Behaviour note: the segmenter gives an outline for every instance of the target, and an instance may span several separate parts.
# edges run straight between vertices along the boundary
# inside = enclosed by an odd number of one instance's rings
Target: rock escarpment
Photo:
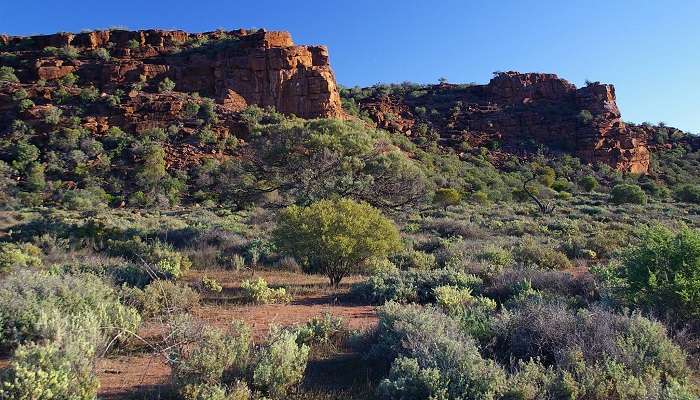
[[[80,115],[84,126],[94,133],[104,133],[114,125],[132,133],[154,128],[169,128],[186,137],[202,130],[201,116],[188,115],[185,109],[192,101],[201,104],[206,97],[215,99],[218,121],[205,121],[218,138],[233,136],[245,139],[237,114],[249,105],[270,106],[283,113],[307,118],[345,117],[334,75],[329,63],[328,50],[323,46],[295,46],[288,32],[234,30],[192,34],[182,31],[145,30],[141,31],[106,30],[80,33],[63,33],[25,37],[0,36],[1,65],[12,67],[20,82],[0,85],[0,130],[5,130],[17,116],[15,94],[20,89],[27,91],[36,107],[25,111],[22,118],[41,131],[43,115],[50,105],[59,106],[65,115]],[[362,100],[359,106],[381,127],[416,137],[425,133],[425,125],[446,145],[497,146],[507,153],[526,154],[539,144],[576,155],[590,163],[604,163],[622,171],[646,173],[649,166],[649,153],[646,143],[647,133],[623,123],[616,103],[614,86],[592,82],[581,89],[553,74],[499,72],[487,85],[460,85],[444,84],[421,87],[416,93],[374,95]],[[80,99],[85,89],[94,87],[106,102],[86,102]],[[158,90],[166,78],[174,82],[174,90]],[[174,150],[173,163],[189,157],[177,158]]]
[[[443,143],[455,145],[466,142],[476,146],[496,142],[508,152],[517,154],[533,144],[543,144],[552,149],[569,152],[590,163],[605,163],[623,172],[646,173],[649,167],[649,153],[646,143],[647,134],[625,124],[616,103],[614,86],[593,82],[579,88],[553,74],[505,72],[499,73],[486,85],[459,85],[443,84],[430,86],[406,95],[378,95],[361,100],[360,105],[379,125],[391,130],[416,135],[420,125],[429,127],[439,134]]]
[[[240,110],[248,105],[273,106],[281,112],[307,118],[341,116],[342,112],[334,75],[330,67],[327,48],[323,46],[295,46],[288,32],[247,31],[243,30],[191,34],[181,31],[146,30],[140,31],[107,30],[75,34],[65,33],[27,37],[2,37],[1,44],[16,55],[22,81],[49,81],[61,78],[71,73],[77,74],[82,82],[92,84],[106,91],[140,82],[158,82],[167,77],[176,83],[175,91],[196,92],[203,96],[213,97],[221,104],[234,110]],[[77,53],[76,57],[65,57],[66,49]],[[90,56],[101,48],[103,57]]]

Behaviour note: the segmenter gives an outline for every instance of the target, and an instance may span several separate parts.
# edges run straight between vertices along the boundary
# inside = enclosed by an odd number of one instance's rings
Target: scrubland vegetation
[[[697,399],[700,371],[700,213],[696,150],[678,138],[658,136],[672,145],[653,155],[653,176],[638,176],[617,172],[603,165],[589,166],[572,157],[544,152],[494,165],[483,148],[457,152],[374,129],[360,121],[303,120],[251,106],[240,114],[249,135],[240,157],[209,158],[187,170],[168,169],[165,162],[168,133],[163,129],[138,136],[114,128],[98,138],[70,123],[71,116],[53,110],[45,116],[48,124],[62,127],[46,137],[17,120],[0,143],[0,347],[3,355],[0,399],[86,399],[105,398],[210,400],[227,399],[499,399],[662,400]],[[144,359],[156,360],[138,374],[161,367],[164,379],[106,388],[133,364]],[[206,104],[189,112],[204,119],[217,117]],[[176,82],[159,82],[160,92],[174,91]],[[12,80],[12,71],[2,68],[0,79]],[[116,363],[122,369],[104,368],[104,362]],[[545,213],[530,195],[547,204]],[[80,99],[95,101],[87,90]]]

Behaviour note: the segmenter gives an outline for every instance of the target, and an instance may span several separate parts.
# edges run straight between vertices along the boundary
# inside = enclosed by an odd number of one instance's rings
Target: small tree
[[[307,207],[292,206],[283,211],[274,234],[276,243],[281,251],[294,257],[302,266],[305,272],[326,274],[329,278],[331,285],[337,287],[343,278],[352,272],[359,270],[369,259],[385,257],[400,248],[400,238],[398,230],[392,221],[382,215],[380,211],[365,203],[360,203],[347,199],[339,200],[321,200]]]
[[[441,207],[446,211],[449,206],[453,206],[458,205],[461,201],[462,196],[458,191],[452,188],[441,188],[436,190],[433,200],[433,203]]]
[[[621,184],[614,186],[610,193],[610,198],[613,203],[616,204],[630,203],[635,204],[646,204],[647,200],[646,195],[640,186],[632,184]]]
[[[589,192],[594,190],[598,185],[598,183],[595,177],[591,175],[587,175],[582,178],[579,182],[579,184],[585,191]]]

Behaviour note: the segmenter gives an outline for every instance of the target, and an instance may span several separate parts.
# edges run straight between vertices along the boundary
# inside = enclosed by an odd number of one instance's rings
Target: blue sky
[[[700,132],[700,0],[572,1],[529,0],[473,1],[464,0],[428,1],[408,0],[396,1],[368,0],[336,1],[327,0],[279,1],[257,0],[233,1],[181,0],[159,1],[106,0],[100,1],[27,1],[5,0],[0,17],[0,32],[21,35],[123,26],[131,29],[167,28],[201,31],[244,27],[290,31],[298,44],[326,44],[330,49],[331,61],[339,83],[348,86],[400,81],[433,82],[444,76],[451,82],[487,82],[494,70],[511,70],[556,73],[579,86],[587,79],[615,84],[623,119],[634,122],[659,121],[696,133]]]

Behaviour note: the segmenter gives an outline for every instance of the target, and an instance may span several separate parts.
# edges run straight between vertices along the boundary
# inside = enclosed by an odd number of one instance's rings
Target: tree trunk
[[[343,277],[342,275],[329,275],[330,285],[335,288],[338,288],[341,281]]]

